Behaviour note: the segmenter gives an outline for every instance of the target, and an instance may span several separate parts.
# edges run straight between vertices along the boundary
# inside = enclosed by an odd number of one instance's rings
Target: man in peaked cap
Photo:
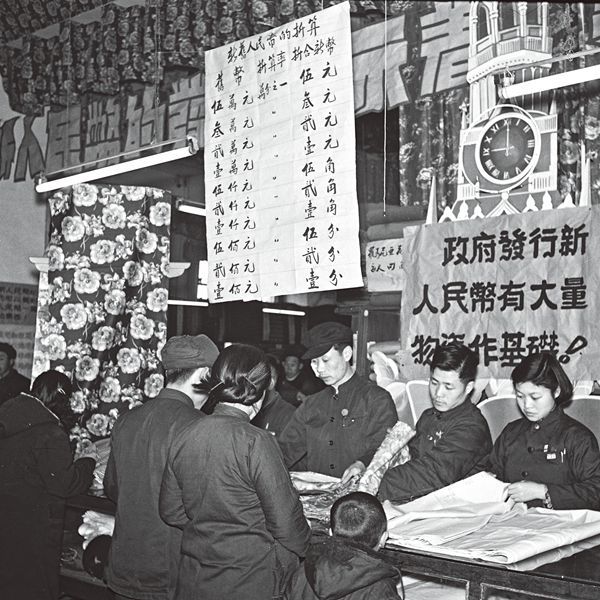
[[[310,395],[294,413],[279,440],[287,466],[292,470],[308,470],[339,477],[345,482],[364,471],[388,431],[398,421],[394,403],[389,393],[367,379],[356,374],[351,364],[352,354],[352,332],[347,326],[336,322],[324,322],[309,330],[303,342],[307,349],[302,358],[310,361],[312,369],[327,387],[317,393]]]
[[[174,596],[180,552],[181,531],[165,524],[160,517],[158,507],[161,482],[170,445],[179,431],[195,419],[203,418],[199,410],[206,401],[208,391],[204,385],[220,351],[206,335],[184,336],[171,337],[162,348],[162,362],[165,373],[165,386],[159,395],[120,417],[114,426],[111,437],[111,449],[104,480],[105,493],[117,504],[115,526],[106,578],[117,599],[170,600]]]

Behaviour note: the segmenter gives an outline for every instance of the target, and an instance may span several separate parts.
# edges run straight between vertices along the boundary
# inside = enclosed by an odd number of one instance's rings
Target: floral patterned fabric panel
[[[81,418],[71,433],[77,442],[107,437],[119,414],[157,395],[163,386],[163,376],[158,354],[166,339],[166,316],[168,296],[169,232],[172,199],[166,192],[153,188],[82,184],[58,191],[50,198],[51,216],[51,235],[48,249],[49,265],[49,309],[40,324],[42,354],[46,354],[51,366],[70,375],[75,385],[70,408]]]

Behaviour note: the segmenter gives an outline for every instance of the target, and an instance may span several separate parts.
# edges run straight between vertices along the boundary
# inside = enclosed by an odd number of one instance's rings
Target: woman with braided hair
[[[211,388],[206,406],[212,408],[212,415],[196,419],[176,438],[170,449],[161,489],[160,512],[165,522],[184,529],[175,600],[188,600],[202,598],[236,600],[269,600],[280,597],[290,575],[307,549],[310,531],[278,446],[272,434],[251,425],[250,421],[258,412],[271,378],[271,372],[265,354],[251,345],[234,344],[223,350],[212,369]]]

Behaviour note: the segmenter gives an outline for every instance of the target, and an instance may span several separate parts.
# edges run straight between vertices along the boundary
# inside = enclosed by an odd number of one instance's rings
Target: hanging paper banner
[[[210,301],[257,300],[264,297],[362,286],[358,232],[359,226],[356,184],[353,86],[349,3],[343,3],[274,29],[206,53],[205,169]]]
[[[465,343],[480,354],[482,366],[496,377],[508,377],[513,369],[528,353],[548,350],[556,353],[572,379],[596,379],[600,355],[596,342],[600,337],[599,309],[600,275],[597,266],[600,256],[600,207],[589,208],[560,209],[504,216],[482,220],[450,222],[404,229],[404,250],[411,260],[404,265],[409,286],[404,290],[402,302],[402,342],[413,358],[411,376],[422,376],[427,369],[437,344],[455,340]]]
[[[390,291],[400,291],[404,289],[405,281],[405,272],[402,268],[402,248],[404,240],[400,238],[388,239],[368,243],[366,247],[366,258],[367,286],[369,292]]]

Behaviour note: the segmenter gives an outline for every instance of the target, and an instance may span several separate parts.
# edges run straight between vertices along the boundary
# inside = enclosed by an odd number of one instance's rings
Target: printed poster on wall
[[[493,376],[507,378],[515,366],[529,353],[544,350],[555,352],[571,379],[597,379],[600,356],[597,341],[600,337],[599,303],[600,207],[559,209],[469,221],[459,221],[404,229],[404,249],[413,260],[404,264],[409,285],[404,291],[402,303],[402,342],[412,358],[412,376],[423,376],[437,344],[458,339],[479,352],[482,366]]]
[[[205,171],[210,302],[260,299],[264,297],[362,286],[358,232],[359,226],[356,179],[353,86],[349,3],[343,3],[255,36],[206,52]]]
[[[17,358],[15,362],[15,368],[26,377],[30,377],[32,370],[38,290],[36,285],[5,282],[0,282],[0,341],[8,343],[14,347],[17,353]]]
[[[400,291],[404,289],[405,283],[405,272],[402,267],[402,248],[404,240],[401,238],[387,239],[367,243],[366,250],[366,259],[367,287],[369,292],[392,291]]]

